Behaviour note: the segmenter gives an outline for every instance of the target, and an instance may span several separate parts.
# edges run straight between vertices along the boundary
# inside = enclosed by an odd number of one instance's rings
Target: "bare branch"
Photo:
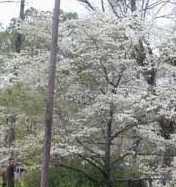
[[[102,169],[104,168],[102,168],[95,163],[94,162],[94,161],[89,158],[84,156],[85,155],[78,154],[79,157],[85,161],[86,161],[91,165],[97,169],[101,172],[103,176],[106,176],[106,174],[104,170]]]
[[[77,138],[76,139],[76,140],[81,146],[85,148],[85,150],[89,151],[90,153],[95,155],[102,156],[87,146]],[[102,164],[100,163],[99,163],[100,165]]]
[[[77,0],[83,4],[89,9],[93,11],[96,11],[96,8],[91,4],[89,0]]]
[[[125,153],[125,154],[117,158],[116,160],[112,161],[111,165],[113,165],[117,162],[124,160],[124,158],[132,154],[133,153]]]
[[[133,123],[135,124],[130,124],[123,128],[117,132],[112,136],[111,135],[111,140],[112,140],[120,135],[125,132],[129,130],[130,129],[131,129],[136,126],[137,126],[137,123]]]
[[[122,68],[120,73],[116,84],[115,83],[115,88],[118,88],[120,84],[122,78],[125,70],[126,70],[126,67],[124,67]]]
[[[147,0],[146,4],[145,5],[144,12],[145,13],[143,14],[145,19],[146,15],[148,7],[150,0]],[[142,8],[142,10],[143,10],[143,9]]]
[[[107,69],[102,62],[102,60],[100,60],[100,63],[102,67],[103,73],[104,71],[105,78],[108,84],[110,84],[110,85],[114,86],[113,82],[112,81],[111,82],[109,78]]]
[[[151,9],[156,7],[157,6],[164,4],[170,3],[172,1],[170,0],[160,0],[158,1],[150,4],[148,3],[145,7],[145,9]]]
[[[115,9],[115,8],[112,2],[110,1],[112,0],[107,0],[109,4],[111,9],[112,9],[112,11],[117,18],[121,18],[120,17]]]
[[[105,12],[104,0],[101,0],[101,3],[102,11]]]

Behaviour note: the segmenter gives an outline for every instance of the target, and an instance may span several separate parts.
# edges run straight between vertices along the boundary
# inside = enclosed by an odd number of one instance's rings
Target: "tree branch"
[[[136,126],[137,126],[137,123],[133,123],[135,124],[130,124],[125,127],[114,134],[111,138],[111,140],[112,140],[117,137],[121,134]]]
[[[89,0],[77,0],[83,4],[89,9],[93,11],[96,11],[96,8],[91,4]]]
[[[126,157],[130,155],[131,155],[131,153],[127,153],[119,157],[115,160],[111,162],[111,165],[115,164],[117,162],[121,161]]]
[[[101,0],[101,7],[103,12],[105,12],[104,0]]]
[[[93,163],[95,162],[91,160],[91,159],[84,156],[80,154],[77,155],[82,159],[86,161],[91,165],[97,169],[101,172],[103,176],[106,176],[106,174],[104,170],[99,166],[95,163]]]
[[[115,9],[114,5],[112,4],[111,0],[107,0],[112,10],[112,11],[117,18],[121,18],[120,17]]]
[[[101,157],[101,155],[97,153],[84,144],[83,145],[83,141],[82,143],[77,137],[76,140],[82,147],[85,147],[83,148],[93,154],[99,158]],[[98,162],[98,161],[94,159],[95,163],[96,161],[98,165],[99,164],[101,166],[102,166],[101,162]],[[91,158],[93,158],[92,156]]]

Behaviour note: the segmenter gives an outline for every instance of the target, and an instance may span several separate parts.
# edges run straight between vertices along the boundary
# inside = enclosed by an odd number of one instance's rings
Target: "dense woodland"
[[[12,18],[7,26],[1,25],[0,30],[0,174],[2,187],[122,187],[176,187],[176,181],[176,49],[176,0],[78,0],[85,8],[86,15],[82,16],[76,12],[65,12],[60,9],[60,0],[55,0],[55,8],[53,12],[40,11],[34,8],[26,8],[26,1],[22,0],[19,12],[19,18]],[[13,168],[11,174],[9,168]]]

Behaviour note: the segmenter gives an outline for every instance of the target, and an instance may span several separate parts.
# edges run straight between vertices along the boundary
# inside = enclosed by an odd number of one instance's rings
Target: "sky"
[[[8,25],[9,22],[11,18],[20,16],[19,15],[20,4],[20,0],[13,0],[17,2],[13,3],[0,3],[0,23],[3,23],[4,26]],[[79,15],[86,15],[86,9],[76,0],[61,0],[61,8],[66,11],[75,11],[79,13]],[[54,0],[26,0],[26,8],[33,7],[34,7],[40,10],[48,10],[52,11],[54,6]],[[166,24],[168,20],[164,20],[157,22],[161,25]],[[162,12],[167,12],[166,9],[169,9],[165,7],[162,10]],[[92,0],[92,2],[96,3],[96,0]],[[6,0],[0,0],[0,2],[1,2]]]
[[[14,17],[18,17],[19,13],[20,5],[20,0],[16,0],[16,3],[0,3],[0,23],[7,24],[8,24],[11,18]],[[26,0],[27,3],[26,8],[30,7],[34,7],[41,10],[52,10],[54,5],[54,0]],[[81,13],[82,13],[85,11],[87,11],[75,0],[62,0],[61,3],[61,8],[66,11],[75,11]],[[0,2],[3,1],[5,0],[0,0]]]

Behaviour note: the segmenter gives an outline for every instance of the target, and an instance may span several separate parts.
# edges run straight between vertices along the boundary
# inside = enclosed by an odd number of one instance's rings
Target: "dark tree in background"
[[[17,32],[16,37],[15,44],[15,48],[17,53],[20,53],[21,51],[22,44],[23,36],[20,32]],[[20,7],[20,17],[19,15],[20,21],[23,21],[25,18],[25,0],[21,0]]]

